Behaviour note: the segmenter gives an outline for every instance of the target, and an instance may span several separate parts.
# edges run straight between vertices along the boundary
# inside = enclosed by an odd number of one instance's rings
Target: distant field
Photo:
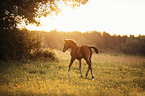
[[[0,62],[0,95],[4,96],[7,95],[37,95],[41,96],[46,95],[87,95],[100,95],[105,96],[111,95],[115,96],[118,95],[145,96],[145,58],[143,57],[136,56],[118,55],[112,55],[101,53],[103,54],[93,54],[92,58],[94,77],[95,75],[95,80],[93,81],[91,80],[91,76],[90,72],[87,79],[85,78],[85,74],[87,70],[87,65],[85,61],[83,59],[82,65],[83,77],[81,78],[80,74],[78,61],[75,61],[71,68],[70,78],[67,74],[68,66],[68,65],[70,61],[70,57],[69,52],[63,53],[59,51],[56,51],[57,57],[59,58],[59,62],[39,61],[34,62],[30,61],[25,63],[14,62],[16,63],[10,62],[6,63],[2,62]]]

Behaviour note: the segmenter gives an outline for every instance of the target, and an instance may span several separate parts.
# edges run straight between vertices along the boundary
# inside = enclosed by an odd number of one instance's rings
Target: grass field
[[[91,76],[90,72],[87,79],[85,78],[85,74],[87,70],[87,65],[85,61],[83,59],[82,65],[83,77],[81,78],[80,74],[78,61],[74,62],[71,68],[71,72],[69,78],[67,73],[69,61],[70,61],[70,57],[69,52],[63,53],[59,51],[56,51],[56,54],[59,59],[59,62],[39,61],[34,61],[36,62],[29,61],[25,63],[15,62],[10,62],[4,63],[6,62],[0,62],[0,95],[4,96],[7,95],[18,95],[22,96],[37,95],[41,96],[46,95],[80,95],[91,95],[106,96],[111,95],[116,96],[120,95],[139,96],[145,96],[145,58],[143,57],[136,56],[118,55],[111,55],[102,53],[100,54],[93,54],[92,58],[94,77],[95,75],[95,80],[93,81],[91,80]]]

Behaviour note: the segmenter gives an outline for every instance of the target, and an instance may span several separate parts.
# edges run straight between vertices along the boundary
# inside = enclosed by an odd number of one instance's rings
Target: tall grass
[[[78,61],[75,61],[72,66],[70,75],[69,78],[67,74],[68,66],[70,59],[69,52],[63,53],[59,51],[55,51],[59,59],[59,62],[38,61],[32,62],[30,61],[26,63],[21,64],[23,63],[15,62],[16,63],[11,62],[5,63],[6,62],[1,62],[0,69],[0,85],[0,94],[3,95],[104,95],[102,96],[109,95],[134,95],[132,96],[141,95],[145,95],[145,62],[145,58],[136,56],[116,55],[101,54],[95,55],[97,54],[93,54],[92,58],[94,77],[95,75],[95,79],[93,82],[91,79],[91,74],[89,74],[88,78],[85,78],[85,74],[87,70],[87,65],[85,61],[83,59],[82,65],[83,77],[81,78],[80,74]]]

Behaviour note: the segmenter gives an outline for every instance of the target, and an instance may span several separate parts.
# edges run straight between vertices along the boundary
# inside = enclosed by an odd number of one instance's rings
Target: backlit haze
[[[137,36],[140,34],[143,35],[145,35],[145,0],[89,0],[85,5],[81,5],[81,6],[74,9],[72,9],[68,6],[67,6],[62,2],[58,2],[58,8],[59,6],[62,10],[62,12],[56,16],[40,17],[41,25],[38,27],[35,26],[30,24],[26,26],[25,27],[30,30],[50,31],[53,30],[68,32],[77,31],[84,32],[97,30],[96,31],[102,32],[104,31],[112,35],[114,34],[119,35],[129,35],[131,34]],[[24,24],[23,22],[22,26]]]

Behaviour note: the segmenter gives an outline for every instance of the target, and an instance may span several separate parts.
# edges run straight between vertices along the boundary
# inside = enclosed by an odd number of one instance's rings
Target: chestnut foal
[[[88,69],[86,73],[86,78],[88,75],[89,70],[91,70],[92,78],[93,81],[94,79],[94,77],[92,69],[91,57],[92,55],[92,49],[90,48],[93,48],[97,54],[98,53],[99,53],[98,49],[94,46],[86,46],[88,45],[78,46],[75,42],[75,41],[67,39],[63,41],[65,41],[65,42],[64,46],[63,51],[64,52],[70,48],[71,50],[71,54],[70,52],[71,57],[71,61],[70,62],[68,72],[68,76],[70,74],[70,70],[71,66],[76,58],[79,62],[79,67],[81,75],[82,78],[82,74],[81,59],[84,58],[85,59],[87,64],[88,64]]]

